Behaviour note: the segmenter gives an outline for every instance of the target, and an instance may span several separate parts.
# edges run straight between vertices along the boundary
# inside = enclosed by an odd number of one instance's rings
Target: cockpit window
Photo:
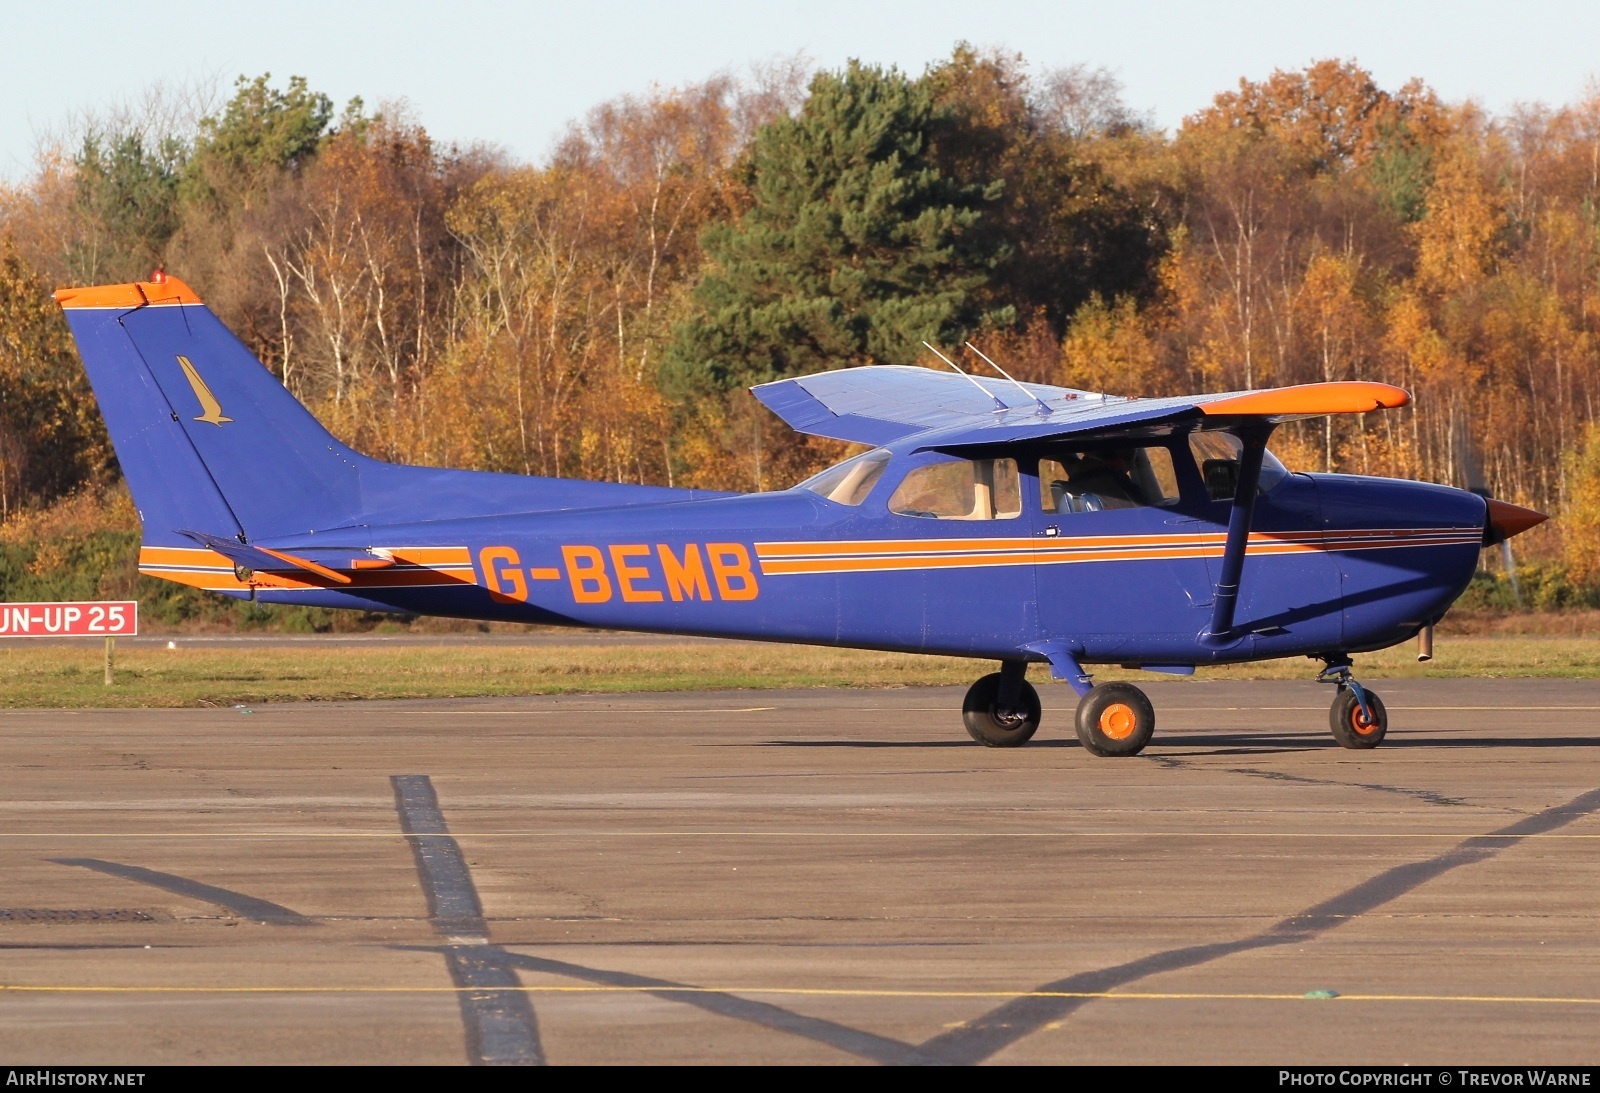
[[[828,500],[850,506],[858,506],[863,502],[880,478],[891,457],[889,451],[878,449],[853,458],[828,469],[800,483],[798,488],[806,489]]]
[[[1231,500],[1235,495],[1243,442],[1232,433],[1220,431],[1197,431],[1190,434],[1189,443],[1211,500]],[[1258,487],[1260,494],[1270,492],[1290,473],[1268,450],[1264,454]]]
[[[1179,485],[1170,450],[1161,446],[1060,452],[1039,461],[1039,473],[1041,509],[1046,513],[1088,512],[1174,504],[1179,498]]]
[[[906,475],[889,500],[889,510],[898,514],[926,518],[961,520],[1013,519],[1021,515],[1021,490],[1016,460],[1005,459],[954,460],[914,468]]]

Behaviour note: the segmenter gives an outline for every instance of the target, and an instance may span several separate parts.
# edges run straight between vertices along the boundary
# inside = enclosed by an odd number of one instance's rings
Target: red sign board
[[[0,638],[23,637],[105,637],[137,634],[137,601],[118,601],[114,602],[64,602],[0,603]]]

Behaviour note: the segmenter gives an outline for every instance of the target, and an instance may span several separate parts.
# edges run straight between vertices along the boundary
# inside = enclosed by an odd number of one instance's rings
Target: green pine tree
[[[667,355],[665,380],[681,393],[720,389],[849,365],[911,362],[922,350],[921,341],[955,344],[984,320],[1010,321],[1010,314],[984,316],[976,297],[1004,250],[993,234],[976,231],[985,209],[999,197],[1000,183],[962,183],[940,174],[929,153],[929,133],[938,119],[930,88],[897,72],[852,62],[843,73],[819,73],[798,116],[779,118],[757,134],[748,165],[754,205],[735,223],[711,226],[701,240],[710,260]]]
[[[332,101],[326,94],[311,91],[304,77],[292,76],[285,92],[271,87],[269,72],[253,79],[238,77],[234,94],[219,115],[203,118],[183,182],[185,201],[218,208],[249,204],[276,181],[279,173],[298,169],[315,157],[328,133],[334,110]],[[360,117],[360,99],[356,99],[346,111],[347,116]]]

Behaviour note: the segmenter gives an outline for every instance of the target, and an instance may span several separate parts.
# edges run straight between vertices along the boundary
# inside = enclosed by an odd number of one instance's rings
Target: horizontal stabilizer
[[[312,560],[282,551],[243,543],[238,540],[185,529],[181,533],[246,569],[281,572],[293,569],[309,572],[341,584],[351,584],[351,577]]]

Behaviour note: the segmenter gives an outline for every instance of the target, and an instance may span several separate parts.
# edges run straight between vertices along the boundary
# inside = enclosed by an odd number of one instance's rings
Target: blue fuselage
[[[891,513],[884,502],[895,481],[927,455],[896,454],[878,489],[856,506],[835,503],[807,490],[360,528],[361,545],[394,556],[387,569],[355,570],[350,586],[322,587],[304,574],[298,588],[256,588],[261,600],[548,624],[708,635],[1003,659],[1041,659],[1029,649],[1060,642],[1084,662],[1175,666],[1381,648],[1403,640],[1442,616],[1473,575],[1482,539],[1486,504],[1472,493],[1435,485],[1346,475],[1283,474],[1257,501],[1234,631],[1226,641],[1206,640],[1231,502],[1211,499],[1191,470],[1178,500],[1165,506],[1061,513],[1043,512],[1037,482],[1023,474],[1022,511],[1007,519],[945,520]],[[338,563],[327,533],[274,540],[271,545]]]

